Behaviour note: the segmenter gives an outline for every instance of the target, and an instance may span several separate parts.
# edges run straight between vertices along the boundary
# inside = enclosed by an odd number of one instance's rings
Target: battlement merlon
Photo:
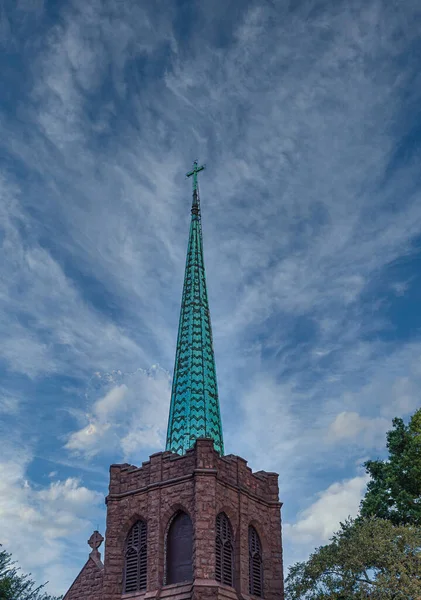
[[[279,501],[278,474],[264,471],[253,472],[245,459],[232,454],[221,457],[214,449],[213,440],[205,438],[198,438],[194,447],[181,456],[169,451],[159,452],[151,455],[148,461],[143,462],[141,468],[128,464],[113,464],[110,468],[110,477],[109,494],[106,499],[128,496],[141,491],[189,480],[200,474],[214,477],[228,485],[236,488],[267,504],[283,506]]]

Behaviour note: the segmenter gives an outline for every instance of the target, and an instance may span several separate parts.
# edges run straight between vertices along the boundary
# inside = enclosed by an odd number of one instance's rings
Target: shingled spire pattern
[[[167,437],[166,449],[181,455],[194,446],[196,440],[201,437],[213,438],[215,448],[222,456],[224,451],[212,336],[210,315],[207,292],[203,254],[202,233],[199,195],[197,181],[197,173],[204,168],[198,167],[195,161],[193,170],[188,176],[193,175],[193,199],[191,213],[191,221],[178,334]]]

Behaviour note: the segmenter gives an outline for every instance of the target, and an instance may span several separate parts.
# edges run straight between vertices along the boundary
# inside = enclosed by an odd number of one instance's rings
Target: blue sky
[[[355,514],[366,482],[362,461],[384,455],[385,434],[394,416],[408,417],[418,407],[421,393],[421,182],[420,159],[421,125],[421,7],[418,0],[397,4],[386,0],[284,1],[259,0],[165,1],[70,0],[66,1],[4,0],[0,3],[1,80],[0,107],[0,236],[2,252],[0,286],[0,435],[0,540],[39,582],[48,580],[51,593],[64,592],[88,557],[87,539],[97,525],[104,534],[109,463],[126,462],[138,464],[164,447],[189,221],[190,183],[184,179],[195,157],[208,165],[201,179],[204,246],[226,452],[244,456],[252,468],[278,471],[284,523],[285,565],[301,559],[327,539],[345,516]]]

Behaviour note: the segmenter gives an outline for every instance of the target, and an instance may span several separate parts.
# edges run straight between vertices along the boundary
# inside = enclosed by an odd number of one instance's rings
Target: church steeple
[[[204,168],[195,161],[192,171],[186,174],[193,179],[193,198],[191,212],[191,220],[177,343],[167,435],[166,449],[182,455],[194,445],[197,438],[204,437],[213,439],[215,448],[222,456],[224,451],[212,336],[210,316],[207,293],[203,254],[200,203],[197,176]]]

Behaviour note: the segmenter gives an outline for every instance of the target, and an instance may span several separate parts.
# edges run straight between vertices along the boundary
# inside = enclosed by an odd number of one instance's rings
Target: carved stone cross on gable
[[[88,541],[89,546],[91,547],[93,551],[97,551],[100,546],[104,540],[103,536],[96,530],[91,536],[89,540]]]
[[[88,541],[88,543],[92,550],[89,556],[97,565],[101,570],[103,567],[101,560],[101,555],[98,549],[104,540],[103,536],[96,530],[95,530]]]

